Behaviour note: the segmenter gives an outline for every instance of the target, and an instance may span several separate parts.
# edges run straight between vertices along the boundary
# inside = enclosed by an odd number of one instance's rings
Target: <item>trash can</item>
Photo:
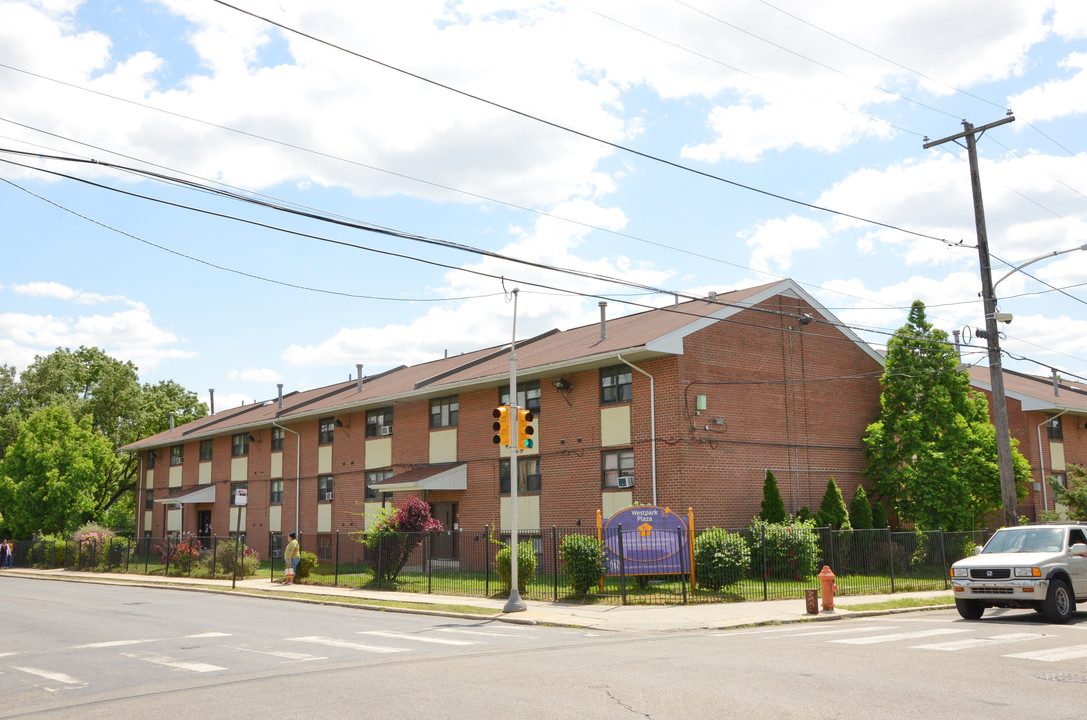
[[[805,589],[805,594],[806,610],[808,614],[817,615],[819,611],[818,609],[819,599],[819,589]]]

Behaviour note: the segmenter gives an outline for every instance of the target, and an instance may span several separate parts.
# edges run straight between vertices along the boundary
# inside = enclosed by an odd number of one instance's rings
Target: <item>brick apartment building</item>
[[[598,508],[607,516],[634,503],[694,509],[696,526],[744,527],[759,510],[766,469],[774,471],[788,510],[817,509],[830,476],[850,499],[864,468],[861,437],[879,409],[881,358],[791,279],[616,318],[606,318],[603,303],[599,323],[517,341],[517,404],[534,412],[535,447],[518,455],[518,526],[527,529],[594,524]],[[312,390],[277,394],[273,400],[223,411],[126,446],[141,459],[138,528],[144,537],[177,532],[224,536],[240,527],[261,555],[282,548],[283,535],[298,527],[306,550],[327,554],[334,534],[364,531],[375,509],[413,494],[424,498],[447,529],[509,528],[509,452],[492,443],[492,410],[509,399],[509,345],[492,347]]]

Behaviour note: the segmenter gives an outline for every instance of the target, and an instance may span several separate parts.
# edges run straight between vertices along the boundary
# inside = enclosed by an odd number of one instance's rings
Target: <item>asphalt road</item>
[[[1066,627],[1044,624],[1035,613],[989,611],[981,622],[963,622],[953,610],[712,632],[668,633],[609,633],[362,610],[156,588],[106,586],[0,577],[0,718],[370,718],[910,718],[1015,718],[1043,713],[1046,718],[1087,718],[1087,617],[1080,615]]]

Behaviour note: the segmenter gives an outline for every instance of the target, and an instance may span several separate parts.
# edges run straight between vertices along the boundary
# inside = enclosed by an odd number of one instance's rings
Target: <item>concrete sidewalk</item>
[[[167,587],[206,592],[241,592],[266,597],[270,596],[299,602],[344,603],[352,607],[470,618],[488,617],[505,622],[586,628],[604,631],[658,632],[715,629],[769,624],[835,620],[905,611],[893,610],[856,612],[846,609],[850,606],[902,598],[950,598],[951,590],[841,597],[835,599],[836,610],[807,615],[805,600],[797,599],[749,602],[658,606],[581,604],[526,600],[527,611],[503,614],[504,599],[383,591],[301,584],[286,587],[265,577],[237,581],[234,591],[231,580],[220,580],[107,573],[16,568],[0,570],[0,577],[18,577],[52,580]],[[413,605],[409,607],[391,607],[376,604],[366,605],[368,600]],[[458,606],[472,610],[454,611],[447,606]],[[938,604],[931,607],[954,607],[946,604]]]

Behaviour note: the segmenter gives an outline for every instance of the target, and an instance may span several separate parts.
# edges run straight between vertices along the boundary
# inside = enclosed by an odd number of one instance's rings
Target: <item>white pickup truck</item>
[[[975,555],[953,563],[951,571],[951,580],[958,612],[964,619],[975,620],[981,618],[985,608],[1030,608],[1042,613],[1049,622],[1066,623],[1076,608],[1076,602],[1087,602],[1087,523],[1046,523],[1004,528],[997,531]]]

